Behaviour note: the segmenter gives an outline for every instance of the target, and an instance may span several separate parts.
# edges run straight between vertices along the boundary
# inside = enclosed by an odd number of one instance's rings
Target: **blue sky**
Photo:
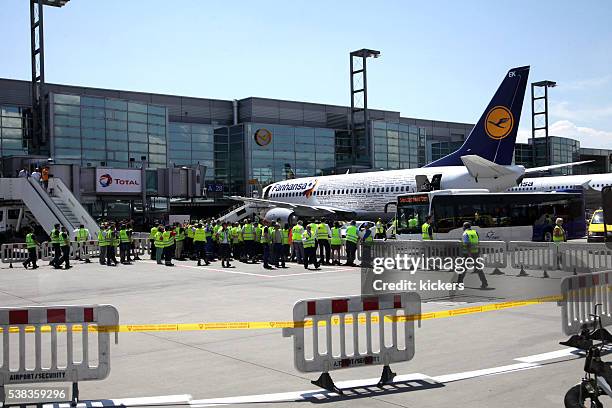
[[[398,111],[404,116],[475,123],[506,71],[513,66],[532,65],[530,81],[550,79],[560,84],[550,92],[551,134],[580,138],[583,147],[612,147],[612,1],[600,0],[584,3],[562,0],[497,2],[487,1],[339,1],[298,0],[290,1],[120,0],[73,0],[63,9],[45,8],[46,73],[48,82],[227,99],[255,96],[345,105],[349,103],[348,52],[365,47],[381,50],[382,57],[369,63],[369,106]],[[29,80],[29,7],[24,0],[2,0],[0,15],[0,77]],[[530,133],[530,108],[527,94],[522,117],[520,139]]]

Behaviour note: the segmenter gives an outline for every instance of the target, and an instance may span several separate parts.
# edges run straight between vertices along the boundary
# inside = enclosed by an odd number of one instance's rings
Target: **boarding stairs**
[[[28,178],[0,178],[0,200],[14,200],[22,202],[40,225],[47,231],[51,231],[56,223],[67,228],[74,239],[74,231],[82,224],[88,229],[92,237],[96,237],[99,230],[98,225],[72,193],[68,187],[58,178],[50,178],[47,192],[35,179]]]

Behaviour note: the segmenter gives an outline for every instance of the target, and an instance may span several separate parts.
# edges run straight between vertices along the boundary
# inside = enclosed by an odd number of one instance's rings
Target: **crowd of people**
[[[232,268],[231,261],[247,263],[261,263],[265,269],[285,268],[288,261],[302,264],[307,270],[311,264],[317,270],[321,264],[340,265],[341,250],[344,246],[346,253],[346,265],[355,266],[355,256],[359,241],[371,242],[373,237],[369,228],[359,232],[354,221],[349,223],[343,237],[341,231],[341,225],[337,222],[331,224],[315,221],[305,225],[301,220],[291,227],[288,223],[282,224],[279,218],[276,222],[253,222],[248,219],[233,223],[212,220],[208,219],[190,223],[167,225],[160,224],[151,228],[149,236],[151,251],[151,259],[167,266],[173,266],[172,259],[196,261],[198,266],[207,265],[216,260],[221,260],[221,267]]]
[[[355,266],[356,253],[360,241],[367,244],[373,242],[374,232],[364,226],[358,229],[355,221],[348,222],[344,228],[339,222],[329,223],[317,220],[306,224],[299,220],[295,225],[281,224],[280,218],[274,222],[245,220],[233,223],[209,219],[196,222],[153,225],[149,232],[150,259],[167,266],[174,266],[172,260],[195,261],[199,267],[220,260],[223,268],[233,268],[231,262],[262,263],[263,269],[285,268],[288,261],[303,265],[307,269],[312,265],[316,270],[322,265],[341,265],[341,255],[346,254],[345,266]],[[77,260],[90,263],[91,245],[97,245],[99,250],[99,264],[107,266],[128,265],[140,258],[135,242],[134,226],[132,221],[102,222],[97,236],[93,238],[83,224],[72,233],[58,223],[48,234],[52,255],[50,265],[57,269],[71,269],[71,235],[77,243],[74,254]],[[23,262],[24,267],[38,268],[37,249],[40,244],[31,228],[26,226],[25,231],[28,259]]]

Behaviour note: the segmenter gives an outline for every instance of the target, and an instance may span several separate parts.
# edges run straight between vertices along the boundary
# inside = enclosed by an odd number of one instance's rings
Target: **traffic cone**
[[[516,276],[521,277],[526,277],[530,275],[524,270],[523,265],[521,265],[521,269],[518,275]]]
[[[550,277],[547,271],[545,269],[542,277],[543,278],[550,278]]]

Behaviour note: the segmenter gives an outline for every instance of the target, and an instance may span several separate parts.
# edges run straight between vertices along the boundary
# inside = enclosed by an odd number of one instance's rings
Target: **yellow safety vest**
[[[294,241],[298,240],[300,241],[302,240],[302,236],[304,229],[301,225],[295,225],[292,229],[292,237]]]
[[[564,242],[565,240],[565,232],[562,226],[556,225],[553,231],[553,238],[553,242]],[[558,236],[554,234],[554,233],[556,230],[560,230],[560,234]]]
[[[328,231],[326,224],[322,223],[320,223],[317,227],[317,239],[320,240],[329,240]]]
[[[331,245],[341,245],[342,243],[341,235],[340,233],[340,229],[336,227],[333,227],[332,230]]]
[[[469,253],[473,254],[477,254],[479,251],[479,239],[478,235],[476,231],[471,229],[467,229],[469,230],[464,231],[464,235],[467,235],[470,244]],[[467,245],[464,241],[463,244],[464,250],[467,254],[468,250]]]
[[[422,240],[432,240],[432,236],[430,236],[429,231],[430,224],[426,222],[427,223],[422,224],[421,231],[422,229]]]
[[[346,239],[348,242],[357,243],[359,239],[357,228],[356,226],[352,225],[351,225],[347,227],[346,232]]]
[[[77,233],[77,240],[81,242],[82,242],[87,240],[89,236],[89,232],[88,230],[84,228],[80,228]]]

